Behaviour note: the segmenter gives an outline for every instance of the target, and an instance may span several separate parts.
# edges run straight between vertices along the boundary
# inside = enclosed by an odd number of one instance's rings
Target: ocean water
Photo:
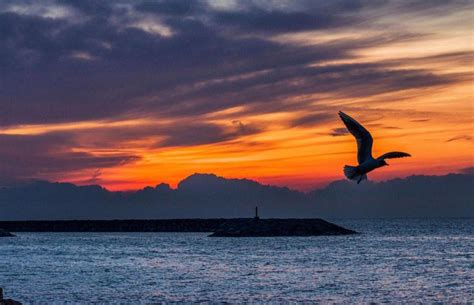
[[[333,222],[363,233],[355,236],[253,238],[209,238],[204,233],[18,233],[18,238],[0,238],[0,287],[4,288],[6,296],[25,302],[61,303],[65,302],[90,303],[118,302],[125,303],[146,303],[187,301],[202,302],[289,302],[293,301],[350,303],[359,302],[474,302],[474,219],[424,219],[390,220],[374,219],[370,220],[333,220]]]

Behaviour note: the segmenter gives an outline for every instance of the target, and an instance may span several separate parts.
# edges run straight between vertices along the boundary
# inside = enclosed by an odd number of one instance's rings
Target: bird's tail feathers
[[[363,175],[359,172],[358,167],[354,166],[345,165],[344,168],[344,173],[347,179],[359,181],[356,183],[360,183],[360,181],[365,180],[367,180],[367,176],[368,175],[364,174]]]
[[[359,175],[358,172],[357,167],[353,166],[345,165],[344,168],[344,173],[346,177],[347,178],[351,180],[357,180]]]

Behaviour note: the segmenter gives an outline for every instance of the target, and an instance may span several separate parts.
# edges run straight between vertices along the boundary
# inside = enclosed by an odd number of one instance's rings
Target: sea
[[[445,303],[474,302],[474,218],[456,219],[375,219],[329,220],[361,234],[346,236],[245,238],[212,238],[203,233],[17,233],[17,238],[0,238],[0,285],[4,290],[5,298],[11,298],[27,304],[147,304],[171,302],[236,303],[286,303],[291,302],[346,303],[426,303],[441,302]]]

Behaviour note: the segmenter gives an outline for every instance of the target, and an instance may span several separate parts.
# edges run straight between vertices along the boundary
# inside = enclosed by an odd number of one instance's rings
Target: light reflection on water
[[[199,301],[262,301],[391,302],[438,301],[453,302],[474,300],[474,232],[473,219],[430,220],[410,219],[406,220],[339,220],[334,222],[364,233],[359,235],[334,237],[250,238],[209,238],[203,233],[19,233],[17,238],[0,238],[0,286],[5,288],[5,295],[25,302],[40,301],[102,302],[107,301],[124,302]]]

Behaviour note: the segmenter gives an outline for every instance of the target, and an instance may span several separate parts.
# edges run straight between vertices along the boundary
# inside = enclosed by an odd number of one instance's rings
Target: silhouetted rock
[[[0,229],[0,237],[13,237],[14,235],[7,231]]]
[[[4,299],[3,296],[3,290],[4,289],[0,288],[0,305],[21,305],[23,304],[19,302],[11,299]]]
[[[333,235],[341,235],[356,234],[357,232],[350,230],[344,228],[320,219],[257,219],[230,219],[223,223],[214,233],[209,236],[214,237],[263,237],[286,236],[310,236]]]

